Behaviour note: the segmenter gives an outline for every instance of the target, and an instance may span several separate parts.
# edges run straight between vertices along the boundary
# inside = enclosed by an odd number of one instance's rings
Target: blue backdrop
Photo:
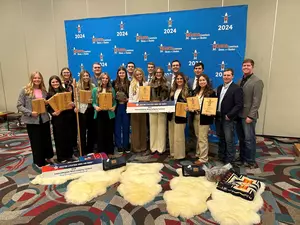
[[[101,18],[85,19],[65,21],[66,36],[69,66],[76,79],[83,68],[92,73],[92,64],[95,62],[100,62],[104,72],[108,72],[113,80],[116,76],[116,72],[119,66],[130,61],[135,62],[136,66],[144,69],[147,76],[147,62],[154,62],[156,65],[164,68],[166,75],[171,74],[171,68],[170,64],[172,60],[177,59],[181,62],[181,71],[190,77],[194,76],[193,69],[194,63],[202,61],[205,65],[205,73],[209,75],[213,83],[214,87],[222,83],[222,71],[226,68],[233,68],[236,72],[235,80],[240,78],[241,66],[245,53],[246,41],[247,7],[245,4],[240,6],[222,7],[160,13],[136,15]]]

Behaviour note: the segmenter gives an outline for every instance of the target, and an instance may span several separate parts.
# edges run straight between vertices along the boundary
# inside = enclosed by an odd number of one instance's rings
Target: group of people
[[[209,126],[215,122],[219,139],[219,149],[218,154],[219,160],[225,163],[234,163],[238,166],[244,165],[248,167],[255,166],[256,141],[255,136],[255,127],[263,91],[263,82],[253,74],[254,63],[253,59],[245,59],[242,64],[243,76],[237,85],[233,82],[234,74],[233,69],[225,69],[223,76],[224,84],[219,86],[215,91],[212,87],[210,79],[204,72],[204,63],[196,63],[194,67],[194,78],[189,78],[180,71],[181,64],[177,59],[171,63],[172,75],[165,76],[163,68],[157,67],[151,61],[147,66],[147,76],[141,68],[136,68],[134,62],[129,62],[126,67],[118,68],[115,81],[111,81],[110,76],[102,70],[100,63],[93,63],[93,76],[86,70],[80,72],[80,77],[77,84],[69,68],[63,68],[59,76],[51,76],[49,80],[49,87],[47,92],[41,73],[37,72],[32,73],[30,81],[21,91],[17,105],[18,110],[23,113],[22,120],[26,125],[32,149],[34,163],[39,167],[49,163],[54,163],[50,129],[50,117],[52,125],[57,157],[58,162],[75,161],[74,150],[77,145],[76,112],[79,116],[79,120],[81,147],[84,155],[95,151],[107,153],[109,157],[113,156],[115,147],[118,152],[144,152],[148,149],[147,140],[148,135],[150,140],[149,149],[153,153],[164,154],[168,140],[170,151],[169,157],[180,160],[186,158],[186,141],[185,130],[188,123],[188,136],[190,140],[195,140],[195,152],[198,159],[194,162],[200,165],[207,162],[209,149],[208,140]],[[189,96],[197,97],[201,109],[195,111],[186,107],[187,117],[178,116],[174,113],[138,113],[128,114],[126,110],[128,102],[139,102],[139,91],[141,86],[151,86],[150,102],[170,101],[186,103]],[[47,100],[57,93],[72,92],[72,99],[69,110],[56,111],[45,101],[47,112],[40,114],[32,110],[32,100],[40,98]],[[203,98],[212,97],[218,98],[218,105],[216,115],[206,115],[202,112]],[[98,97],[100,93],[112,93],[112,107],[104,111],[99,104]],[[89,90],[93,94],[89,104],[80,102],[79,95],[79,90]],[[238,135],[240,157],[235,160],[235,152],[234,133],[235,127]]]

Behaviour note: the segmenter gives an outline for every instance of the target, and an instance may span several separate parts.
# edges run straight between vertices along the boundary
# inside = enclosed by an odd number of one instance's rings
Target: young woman
[[[72,137],[73,127],[74,110],[72,109],[61,111],[54,111],[50,105],[48,105],[48,111],[52,116],[53,134],[55,143],[56,151],[57,158],[58,162],[64,162],[73,160],[77,160],[73,155],[73,141]],[[55,94],[67,91],[63,88],[62,83],[59,77],[54,75],[49,78],[49,88],[47,98],[48,99],[55,95]],[[73,105],[74,107],[74,103],[69,103]]]
[[[46,98],[47,94],[43,78],[40,72],[37,71],[31,74],[29,83],[21,90],[18,100],[17,105],[18,110],[22,113],[22,120],[26,125],[27,130],[32,150],[33,156],[33,163],[40,167],[45,166],[46,163],[54,163],[54,160],[51,158],[54,156],[51,139],[50,128],[49,116],[47,112],[40,114],[36,112],[32,111],[32,100],[35,99]]]
[[[142,152],[147,150],[147,135],[146,118],[146,114],[144,113],[132,113],[131,116],[131,150],[134,152]],[[130,84],[129,91],[129,102],[138,102],[139,100],[139,87],[142,86],[147,86],[147,82],[145,82],[145,78],[143,70],[140,68],[136,68],[133,73],[132,80]]]
[[[80,90],[92,91],[94,89],[95,85],[92,83],[90,75],[88,71],[84,70],[85,71],[80,72],[80,79],[77,84],[77,89],[78,103],[80,131],[81,148],[84,156],[85,155],[86,155],[93,152],[93,148],[95,140],[95,133],[96,127],[94,117],[94,109],[92,105],[92,99],[90,99],[90,103],[88,104],[82,103],[80,100],[80,93],[79,95]]]
[[[115,96],[116,96],[115,91],[111,84],[109,75],[106,73],[101,73],[100,80],[97,87],[94,88],[92,92],[92,103],[95,110],[94,119],[97,119],[97,144],[98,152],[105,152],[111,158],[114,153],[113,135],[114,129],[114,123],[116,103]],[[100,93],[112,93],[112,98],[113,102],[112,107],[108,110],[102,110],[99,104],[98,97]]]
[[[165,151],[166,145],[166,134],[167,114],[165,113],[150,113],[149,117],[150,133],[150,149],[152,153],[155,153],[156,151],[161,154]],[[154,73],[154,77],[151,80],[150,87],[151,85],[151,101],[154,102],[159,102],[167,100],[169,96],[168,86],[167,81],[164,75],[164,71],[161,67],[157,67]]]
[[[212,124],[214,119],[214,116],[208,115],[203,115],[202,112],[203,99],[206,97],[217,97],[211,86],[210,81],[208,76],[204,74],[200,74],[202,75],[199,78],[198,83],[193,95],[197,97],[198,97],[200,107],[200,111],[194,111],[196,112],[191,111],[191,116],[193,117],[193,121],[196,137],[197,135],[196,157],[200,157],[199,158],[195,163],[199,165],[200,165],[207,162],[208,160],[208,133],[210,124]]]
[[[117,77],[115,81],[113,83],[113,88],[115,89],[116,93],[116,97],[117,105],[116,109],[115,128],[115,144],[117,148],[120,153],[124,152],[128,153],[130,152],[129,147],[129,141],[130,123],[130,119],[129,114],[126,113],[126,103],[128,102],[130,81],[128,80],[127,73],[126,69],[124,67],[120,67],[117,72]]]
[[[65,67],[61,69],[60,78],[61,78],[63,89],[64,87],[66,91],[71,92],[72,92],[72,97],[74,100],[74,86],[76,85],[76,81],[73,77],[71,71],[68,67]],[[72,133],[72,137],[73,149],[76,150],[77,148],[77,129],[76,116],[74,113],[73,116],[71,126],[73,126]]]
[[[170,113],[167,115],[168,119],[169,134],[170,152],[170,157],[176,159],[184,159],[185,157],[185,129],[187,121],[187,117],[180,117],[176,116],[176,112],[174,113]],[[170,100],[175,101],[175,105],[179,102],[186,103],[186,99],[189,95],[189,91],[186,79],[184,74],[180,72],[179,73],[175,75],[175,79],[173,83],[173,85],[170,92]]]

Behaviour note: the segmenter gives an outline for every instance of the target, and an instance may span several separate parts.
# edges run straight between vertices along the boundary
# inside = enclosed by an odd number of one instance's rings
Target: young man
[[[191,90],[195,90],[197,85],[197,82],[200,76],[204,71],[204,64],[200,62],[201,63],[196,63],[194,66],[194,72],[195,76],[194,79],[190,79],[188,82],[188,85]]]
[[[218,154],[219,160],[223,162],[224,164],[231,163],[235,160],[235,153],[236,151],[234,143],[234,122],[238,115],[241,111],[243,107],[243,93],[242,88],[233,82],[234,74],[234,70],[229,68],[224,70],[223,76],[223,80],[224,84],[219,86],[217,90],[218,103],[216,121],[216,126],[217,134],[219,138],[219,145]]]
[[[127,71],[128,79],[130,82],[132,80],[132,76],[135,68],[135,64],[132,62],[128,62],[127,65],[127,69],[126,67]]]
[[[91,76],[92,83],[97,87],[98,86],[98,82],[100,78],[100,76],[102,72],[102,66],[99,64],[101,63],[95,62],[93,65],[92,69],[94,74],[94,76]]]
[[[154,75],[155,65],[153,62],[149,62],[147,65],[147,69],[148,73],[147,82],[150,83]]]
[[[254,61],[251,59],[244,59],[242,66],[242,70],[244,75],[238,84],[243,90],[244,101],[244,105],[243,109],[240,114],[237,123],[237,132],[239,140],[240,153],[240,157],[237,161],[237,165],[244,165],[250,168],[256,168],[257,166],[255,161],[256,153],[256,141],[255,128],[258,117],[258,110],[260,106],[262,98],[264,85],[262,80],[253,74],[254,65]]]
[[[179,72],[180,72],[180,70],[181,64],[179,60],[173,60],[171,64],[172,74],[173,75],[166,76],[166,78],[168,82],[169,87],[172,87],[173,83],[175,79],[175,75]]]

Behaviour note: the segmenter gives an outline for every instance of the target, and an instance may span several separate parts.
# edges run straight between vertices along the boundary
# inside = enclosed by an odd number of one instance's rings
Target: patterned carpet
[[[68,183],[61,185],[37,186],[29,183],[38,173],[38,169],[32,165],[32,157],[28,138],[25,129],[12,129],[8,132],[4,124],[0,124],[0,191],[1,206],[0,213],[0,224],[72,224],[76,225],[103,224],[145,225],[160,224],[173,225],[190,224],[217,224],[211,216],[209,211],[188,220],[172,217],[166,211],[166,206],[161,193],[151,202],[143,207],[137,207],[133,206],[122,198],[117,191],[118,183],[110,187],[106,194],[95,199],[84,205],[78,206],[67,204],[64,198],[64,194]],[[239,172],[262,181],[268,186],[263,194],[264,205],[260,212],[262,220],[261,224],[269,225],[274,224],[300,224],[300,159],[294,155],[291,144],[283,144],[273,140],[257,137],[257,160],[259,168],[252,170],[241,168]],[[161,172],[163,176],[161,183],[163,191],[170,190],[169,182],[176,174],[175,170],[184,164],[189,164],[193,160],[190,154],[187,160],[181,161],[169,160],[167,155],[128,155],[128,160],[138,162],[161,162],[165,164]],[[214,157],[215,146],[211,145],[211,156]],[[210,165],[219,164],[211,158]]]

